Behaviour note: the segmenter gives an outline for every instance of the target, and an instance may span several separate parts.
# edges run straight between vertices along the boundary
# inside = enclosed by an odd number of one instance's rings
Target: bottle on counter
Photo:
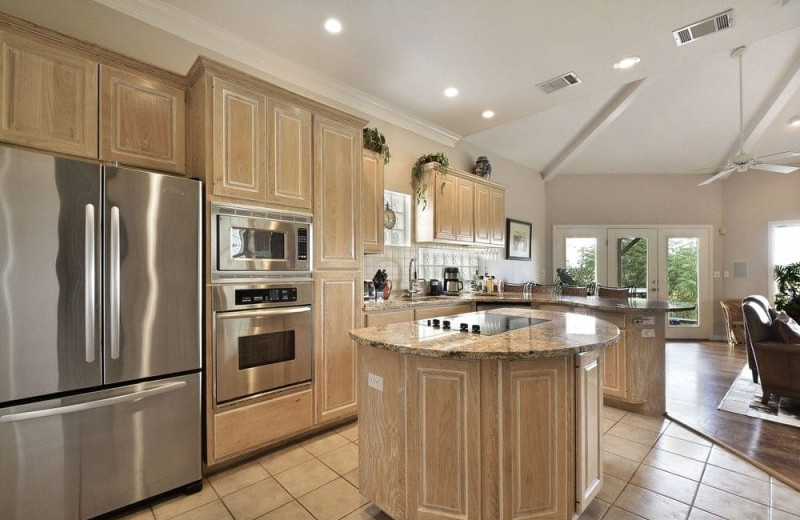
[[[494,281],[492,276],[488,276],[487,278],[486,285],[486,292],[489,293],[493,293],[494,291]]]

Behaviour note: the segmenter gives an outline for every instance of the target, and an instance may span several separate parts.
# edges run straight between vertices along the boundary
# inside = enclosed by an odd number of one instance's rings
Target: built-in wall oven
[[[218,404],[311,381],[313,348],[311,303],[312,299],[312,282],[300,280],[292,282],[280,282],[213,285],[212,292],[215,401]]]

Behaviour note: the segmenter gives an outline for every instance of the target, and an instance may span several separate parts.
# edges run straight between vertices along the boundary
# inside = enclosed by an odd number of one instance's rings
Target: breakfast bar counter
[[[439,318],[439,323],[423,320],[353,330],[350,335],[359,345],[358,387],[359,403],[360,492],[396,520],[549,518],[566,520],[583,511],[602,486],[602,350],[618,341],[619,328],[593,316],[526,309],[515,307]]]

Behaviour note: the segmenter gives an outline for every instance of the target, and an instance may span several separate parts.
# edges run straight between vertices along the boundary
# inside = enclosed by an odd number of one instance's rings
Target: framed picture
[[[506,218],[506,258],[510,260],[531,260],[531,247],[532,227],[532,223]]]

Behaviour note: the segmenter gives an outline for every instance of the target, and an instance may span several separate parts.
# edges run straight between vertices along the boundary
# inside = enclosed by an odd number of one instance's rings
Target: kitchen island
[[[350,335],[359,345],[358,391],[359,403],[360,492],[396,520],[548,518],[567,519],[584,510],[602,485],[602,349],[618,342],[619,328],[592,316],[512,308],[459,315],[450,320],[451,330],[425,320],[352,330]],[[473,324],[481,326],[481,334],[471,332]],[[468,325],[469,333],[458,330],[462,322]],[[515,329],[503,332],[503,325]]]

